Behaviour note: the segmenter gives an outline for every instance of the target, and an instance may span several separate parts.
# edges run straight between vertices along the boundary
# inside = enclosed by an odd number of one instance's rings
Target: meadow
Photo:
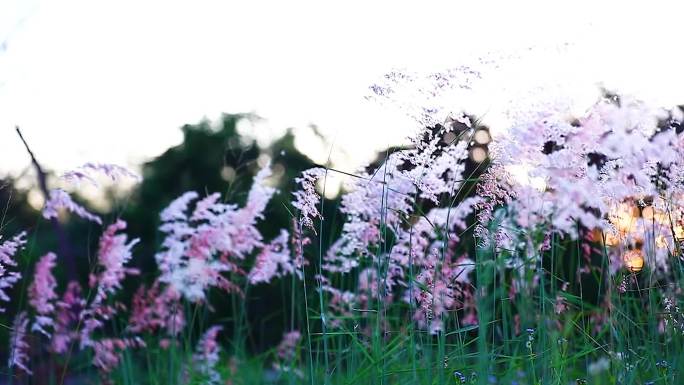
[[[41,212],[44,222],[80,221],[95,226],[97,242],[90,249],[87,278],[53,273],[57,266],[70,263],[56,251],[37,256],[31,251],[45,233],[60,227],[46,227],[37,232],[2,233],[0,248],[0,304],[11,304],[11,321],[0,330],[7,343],[3,384],[332,384],[518,384],[681,384],[684,367],[684,322],[682,286],[684,275],[684,139],[681,110],[654,109],[635,99],[606,95],[580,117],[551,111],[535,111],[497,136],[471,116],[456,114],[436,124],[422,126],[406,147],[390,149],[374,164],[353,173],[324,165],[303,171],[294,179],[295,193],[280,199],[279,208],[288,212],[276,235],[264,235],[260,226],[274,220],[268,205],[277,193],[272,183],[273,167],[267,162],[256,171],[245,199],[235,201],[218,191],[186,191],[155,215],[158,219],[158,246],[153,255],[156,273],[143,275],[133,262],[141,256],[123,218],[99,216],[71,197],[82,185],[98,185],[98,178],[135,182],[141,177],[116,165],[89,163],[59,176],[64,188],[50,188]],[[249,348],[260,314],[251,314],[246,300],[264,287],[273,287],[287,319],[281,342],[263,350]],[[345,181],[336,207],[323,205],[326,187],[333,178]],[[227,317],[212,317],[217,307],[229,308]],[[133,296],[123,287],[135,286]]]

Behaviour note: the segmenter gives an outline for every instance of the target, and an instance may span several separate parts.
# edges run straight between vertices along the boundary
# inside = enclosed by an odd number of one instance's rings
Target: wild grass
[[[304,336],[291,360],[280,360],[275,349],[254,355],[247,352],[245,336],[252,333],[239,298],[233,297],[237,326],[234,337],[221,339],[228,348],[222,354],[220,373],[231,384],[606,384],[677,384],[684,365],[683,332],[665,318],[683,316],[655,310],[664,308],[661,282],[657,282],[648,266],[637,272],[623,271],[613,276],[606,273],[609,262],[605,248],[598,241],[562,239],[554,235],[538,261],[525,261],[514,269],[523,271],[520,283],[528,288],[512,299],[510,253],[492,246],[475,248],[474,271],[472,275],[477,313],[476,325],[462,325],[463,309],[455,309],[443,315],[444,330],[434,334],[420,328],[410,320],[415,309],[409,303],[395,303],[388,307],[380,300],[371,301],[368,309],[354,309],[350,315],[339,318],[337,327],[326,326],[326,294],[317,288],[314,276],[322,273],[318,265],[305,268],[306,281],[289,276],[289,296],[283,305],[291,309],[291,327],[302,326]],[[189,368],[194,347],[193,336],[185,335],[177,348],[144,350],[144,366],[125,359],[117,373],[117,383],[140,383],[143,377],[148,384],[204,383],[202,378],[180,370]],[[676,259],[675,279],[669,285],[680,285],[682,276],[681,260]],[[582,249],[586,245],[592,247],[591,260],[583,260]],[[409,272],[408,282],[417,290],[419,285]],[[594,265],[590,273],[580,274],[577,269]],[[346,277],[349,289],[356,287],[353,277]],[[387,279],[380,264],[378,279]],[[197,317],[196,312],[186,314],[187,320]],[[472,245],[477,244],[475,238],[464,238]],[[321,248],[312,257],[321,257]]]
[[[293,203],[286,197],[277,202],[291,213],[292,224],[281,224],[288,242],[266,241],[257,228],[258,220],[268,220],[267,204],[276,192],[266,182],[271,172],[267,165],[257,173],[244,206],[228,204],[217,194],[185,193],[161,213],[162,244],[155,258],[160,272],[144,278],[126,266],[136,241],[124,236],[125,223],[115,222],[103,234],[89,280],[70,322],[59,324],[60,317],[74,310],[54,300],[57,310],[34,305],[41,293],[25,296],[26,282],[15,299],[19,314],[34,320],[49,315],[52,329],[47,335],[21,330],[20,323],[5,327],[11,331],[7,383],[100,383],[166,385],[205,384],[309,384],[314,385],[479,384],[681,384],[684,365],[684,315],[680,308],[684,271],[682,264],[684,158],[681,131],[659,129],[643,137],[643,148],[627,150],[612,159],[587,150],[592,140],[605,140],[607,155],[633,134],[631,110],[611,100],[596,107],[603,120],[589,114],[582,128],[602,133],[595,139],[567,121],[559,139],[557,126],[536,123],[515,132],[531,142],[529,131],[557,139],[529,144],[530,160],[546,157],[533,172],[545,174],[545,185],[538,189],[509,180],[505,162],[490,165],[468,157],[476,127],[466,119],[450,127],[438,126],[423,130],[410,149],[390,153],[370,172],[354,174],[323,167],[303,172]],[[279,345],[266,350],[256,348],[253,341],[270,318],[280,318],[287,333]],[[336,208],[326,207],[321,197],[332,174],[352,178],[352,185]],[[135,306],[119,292],[122,281],[154,281],[158,292],[148,287],[141,292],[150,294],[145,306]],[[259,299],[259,285],[279,286],[281,306],[252,314],[250,305]],[[51,214],[66,209],[88,220],[101,221],[62,194],[59,201],[47,201]],[[570,147],[577,163],[565,164],[553,157]],[[12,268],[14,251],[6,248],[1,267]],[[214,317],[213,304],[231,309],[224,318]],[[55,337],[67,338],[68,350],[49,344]],[[642,152],[653,154],[663,150],[665,157],[643,161]],[[50,271],[34,278],[34,282],[49,282]],[[654,182],[648,189],[632,180]],[[52,298],[54,286],[41,289]],[[517,151],[523,141],[508,142]]]

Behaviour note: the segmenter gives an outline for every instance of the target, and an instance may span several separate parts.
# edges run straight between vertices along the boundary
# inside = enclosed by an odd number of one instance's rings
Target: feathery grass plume
[[[29,303],[34,309],[36,316],[31,328],[32,331],[37,331],[43,334],[47,337],[51,337],[51,333],[47,329],[54,326],[55,301],[58,297],[55,291],[57,286],[57,282],[51,270],[56,266],[56,260],[57,256],[54,253],[50,252],[46,254],[36,263],[33,282],[28,289]]]
[[[221,384],[221,376],[217,369],[217,365],[220,358],[220,347],[217,340],[218,336],[222,329],[222,326],[212,326],[202,336],[197,345],[195,353],[193,356],[194,368],[204,379],[206,384]]]
[[[494,212],[497,207],[511,202],[515,198],[515,194],[510,185],[512,183],[511,176],[503,167],[494,163],[485,172],[481,177],[477,187],[477,194],[481,199],[477,206],[477,224],[474,232],[477,239],[481,246],[488,246],[491,240],[487,226],[494,218]]]
[[[82,295],[82,289],[78,282],[73,281],[68,284],[63,296],[56,304],[56,310],[52,338],[49,350],[54,353],[61,354],[67,353],[71,344],[78,340],[79,334],[77,328],[82,318],[82,314],[86,307],[86,302]]]
[[[281,229],[280,235],[274,239],[271,243],[265,246],[257,256],[255,260],[254,265],[248,275],[249,280],[251,284],[264,283],[268,283],[274,278],[283,276],[287,274],[300,273],[299,271],[296,271],[291,256],[290,250],[288,246],[289,240],[289,234],[286,230]]]
[[[462,184],[465,167],[464,161],[468,156],[468,142],[464,136],[468,131],[457,133],[452,125],[449,129],[440,124],[437,129],[430,128],[419,131],[417,135],[411,139],[413,145],[412,149],[404,150],[397,153],[398,157],[407,167],[401,168],[401,173],[415,185],[418,191],[418,196],[424,199],[428,199],[439,205],[439,196],[446,193],[453,195]],[[455,137],[453,142],[445,143],[444,139],[447,133]]]
[[[295,330],[284,333],[283,337],[277,348],[278,357],[284,360],[290,360],[294,359],[296,352],[296,348],[299,343],[301,339],[301,334],[298,330]]]
[[[103,338],[96,341],[93,341],[91,346],[94,352],[93,365],[99,369],[103,375],[105,375],[113,371],[119,364],[121,360],[121,355],[124,350],[131,348],[144,348],[145,344],[143,340],[138,337],[134,337],[130,338]]]
[[[6,291],[12,287],[21,277],[21,273],[13,271],[9,271],[8,268],[17,266],[17,262],[13,259],[16,253],[23,248],[26,243],[26,232],[21,232],[13,237],[12,239],[4,241],[0,246],[0,301],[8,302],[10,299]],[[2,307],[0,307],[0,314],[6,310]]]
[[[0,261],[4,264],[10,265],[14,265],[17,263],[12,259],[14,255],[25,246],[26,242],[26,232],[21,232],[13,237],[11,240],[7,240],[0,244]]]
[[[408,266],[410,255],[414,259],[414,263],[420,266],[434,265],[435,261],[429,250],[442,247],[439,243],[445,239],[453,245],[461,241],[458,233],[466,229],[466,219],[475,209],[482,200],[480,197],[471,197],[465,199],[454,208],[433,208],[426,215],[421,217],[407,229],[397,228],[397,241],[391,251],[391,259],[400,266]]]
[[[126,309],[122,304],[116,301],[111,304],[106,300],[112,297],[121,288],[121,284],[127,275],[133,275],[138,274],[138,270],[125,267],[132,257],[131,248],[138,242],[137,238],[129,242],[126,234],[116,234],[126,228],[126,222],[119,220],[109,226],[100,238],[98,256],[99,273],[90,275],[90,287],[96,290],[95,296],[81,313],[80,318],[82,323],[79,337],[81,349],[92,348],[95,353],[94,365],[102,372],[107,373],[114,369],[119,363],[121,352],[128,348],[143,347],[144,343],[136,336],[122,336],[97,338],[93,333],[98,329],[102,328],[106,322],[114,318],[120,310]]]
[[[673,130],[662,130],[657,127],[657,113],[648,109],[644,104],[631,100],[623,100],[619,105],[609,100],[603,100],[595,105],[585,116],[574,122],[569,122],[562,114],[543,116],[530,122],[522,122],[511,130],[509,135],[499,140],[494,159],[499,167],[509,168],[517,164],[525,164],[521,180],[542,182],[541,194],[529,188],[521,188],[520,182],[510,186],[517,194],[516,207],[523,215],[516,214],[516,220],[524,220],[528,213],[548,218],[548,214],[553,213],[552,228],[576,236],[576,220],[588,228],[607,228],[608,222],[602,220],[613,208],[626,200],[665,193],[669,196],[677,186],[670,183],[667,169],[684,164],[684,156],[680,150],[683,145],[682,137]],[[548,204],[544,206],[539,206],[539,199]],[[492,188],[496,191],[495,181]]]
[[[31,375],[32,373],[28,367],[29,363],[29,352],[30,346],[27,340],[29,320],[26,312],[19,312],[15,318],[10,336],[10,349],[8,363],[8,367],[11,368],[16,367]]]
[[[304,248],[311,243],[311,238],[307,237],[302,234],[302,228],[297,224],[299,223],[297,219],[293,218],[291,222],[292,231],[291,244],[294,256],[293,257],[293,262],[297,275],[301,277],[302,272],[304,266],[308,265],[308,260],[305,259],[304,254]]]
[[[664,325],[672,328],[678,333],[684,334],[684,315],[674,300],[670,298],[663,298],[664,310]]]
[[[221,272],[233,270],[233,265],[224,260],[216,259],[214,255],[218,250],[219,245],[230,244],[230,240],[223,240],[219,238],[230,238],[226,231],[221,231],[217,228],[199,221],[204,220],[208,221],[236,208],[232,205],[225,205],[217,202],[220,197],[218,194],[213,194],[197,203],[195,210],[192,216],[199,225],[195,225],[186,213],[189,204],[199,196],[194,192],[187,192],[175,200],[161,213],[162,225],[160,229],[166,236],[162,244],[162,251],[156,254],[156,258],[161,274],[159,281],[167,284],[190,301],[202,301],[205,297],[205,290],[211,286],[219,286]]]
[[[441,317],[450,309],[454,307],[455,303],[453,290],[444,279],[434,279],[434,273],[428,270],[424,270],[418,274],[416,280],[420,285],[421,289],[416,291],[416,299],[417,305],[414,317],[419,326],[428,329],[431,334],[436,334],[443,329],[443,323]]]
[[[479,57],[476,66],[463,65],[437,72],[425,73],[396,69],[385,74],[380,81],[370,86],[371,95],[366,95],[366,99],[375,101],[381,105],[388,105],[395,108],[417,123],[419,127],[431,127],[441,123],[452,114],[454,106],[454,98],[471,96],[469,90],[482,76],[482,72],[488,65],[497,65],[491,57],[484,60]]]
[[[315,232],[313,221],[315,218],[324,219],[317,209],[321,199],[315,189],[315,183],[326,174],[326,169],[322,168],[312,168],[302,172],[300,177],[295,178],[295,182],[300,185],[301,189],[293,192],[294,200],[291,205],[299,210],[299,219],[301,225]]]
[[[127,263],[131,261],[132,255],[131,249],[139,242],[139,239],[134,239],[129,242],[126,234],[118,234],[116,233],[126,229],[127,225],[125,221],[121,220],[117,220],[116,222],[108,226],[99,241],[98,262],[101,270],[98,274],[90,276],[90,283],[91,287],[97,286],[97,293],[92,303],[98,304],[104,300],[107,295],[112,294],[117,290],[121,288],[121,283],[127,275],[136,275],[140,272],[137,269],[125,267]]]
[[[435,256],[433,262],[421,268],[416,278],[419,287],[413,291],[414,298],[412,299],[416,304],[416,310],[414,314],[414,319],[420,327],[426,329],[432,334],[436,334],[444,329],[444,321],[447,314],[460,307],[465,309],[470,289],[470,274],[475,270],[475,263],[467,257],[462,256],[452,261],[451,258],[439,263],[439,258]],[[460,324],[473,324],[472,320],[462,319]],[[407,298],[410,293],[406,291],[405,295]]]
[[[245,206],[239,209],[237,205],[220,203],[220,195],[216,192],[197,202],[191,214],[188,213],[190,203],[199,196],[193,192],[187,192],[170,204],[161,214],[162,223],[160,230],[167,235],[162,244],[162,249],[155,257],[161,273],[159,281],[168,285],[176,292],[192,302],[204,301],[206,290],[211,287],[218,287],[228,291],[240,292],[239,287],[225,277],[222,273],[233,272],[244,275],[240,265],[245,258],[255,250],[264,248],[263,238],[256,226],[258,220],[263,218],[263,212],[276,190],[266,185],[266,180],[271,174],[270,167],[266,166],[255,177]]]
[[[61,189],[54,189],[49,191],[49,196],[42,211],[42,215],[46,219],[58,218],[59,211],[63,209],[68,211],[84,219],[97,223],[101,225],[102,223],[101,219],[97,216],[89,212],[83,207],[74,202],[69,194],[65,191]]]
[[[348,184],[349,192],[343,195],[340,210],[346,217],[341,236],[336,240],[325,255],[323,268],[330,272],[348,273],[361,262],[359,257],[371,257],[374,249],[379,243],[381,239],[380,226],[382,217],[386,228],[395,229],[401,226],[405,216],[412,213],[415,199],[412,193],[416,190],[411,181],[402,174],[398,168],[402,161],[394,154],[372,174],[362,173]]]
[[[518,122],[508,133],[497,140],[492,151],[494,163],[478,186],[478,194],[486,198],[480,206],[478,236],[483,240],[488,239],[485,226],[492,219],[495,208],[507,204],[503,221],[530,234],[537,232],[567,234],[574,238],[579,237],[578,226],[604,234],[608,248],[609,270],[612,275],[624,267],[622,255],[627,249],[644,244],[644,252],[653,257],[646,258],[646,264],[661,277],[666,277],[669,270],[668,258],[678,246],[678,239],[684,239],[682,208],[684,201],[681,179],[684,160],[684,136],[671,125],[660,124],[663,111],[652,109],[642,102],[627,98],[615,99],[607,98],[596,103],[579,119],[570,121],[564,111],[533,115],[531,119]],[[528,251],[532,256],[539,245],[530,244],[531,239],[519,239],[516,234],[498,232],[496,236],[512,245],[519,241],[530,245]]]
[[[285,332],[281,341],[276,348],[277,361],[273,363],[273,369],[285,377],[289,372],[300,379],[304,378],[303,372],[298,368],[293,367],[292,362],[296,359],[297,353],[297,348],[302,338],[301,333],[297,330],[293,330],[288,332]]]
[[[193,191],[190,191],[183,194],[168,205],[160,214],[160,218],[163,223],[170,222],[176,220],[187,221],[187,217],[186,212],[190,203],[198,197],[197,193]]]
[[[97,187],[99,184],[94,177],[97,175],[104,175],[114,182],[126,178],[131,179],[137,182],[141,180],[141,177],[124,167],[113,164],[95,163],[88,162],[77,168],[66,172],[60,178],[73,183],[87,182]]]
[[[174,336],[180,333],[185,326],[185,317],[181,307],[181,296],[170,287],[163,288],[159,281],[156,281],[149,289],[144,286],[140,286],[133,297],[131,313],[128,328],[132,333],[139,334],[145,332],[153,333],[159,330],[164,330],[168,336]]]
[[[434,207],[419,216],[413,213],[426,201],[439,206],[441,196],[453,196],[463,184],[464,160],[467,156],[467,142],[455,140],[448,143],[443,142],[443,135],[451,130],[440,127],[421,130],[413,140],[413,148],[390,154],[382,165],[372,173],[362,173],[350,183],[349,192],[343,195],[340,211],[347,216],[341,235],[327,251],[323,267],[329,272],[346,274],[364,263],[364,259],[369,258],[374,267],[363,269],[359,274],[356,297],[346,299],[353,301],[354,306],[369,310],[373,299],[380,299],[379,303],[388,308],[397,297],[407,302],[421,301],[421,291],[411,289],[411,283],[405,281],[410,269],[415,269],[412,279],[426,289],[422,292],[426,313],[436,313],[440,316],[454,309],[456,297],[453,293],[452,270],[464,273],[460,279],[466,281],[471,268],[466,272],[453,268],[452,251],[460,240],[459,232],[466,230],[466,219],[481,201],[479,197],[467,198],[453,207]],[[414,317],[421,327],[429,327],[434,334],[443,327],[441,322],[425,322],[425,314]],[[344,304],[342,292],[325,284],[322,289],[331,294],[335,305]],[[393,239],[392,243],[383,247],[382,242],[387,239]],[[433,300],[433,294],[442,299],[443,303]],[[442,256],[437,250],[445,250],[446,255]],[[379,280],[379,271],[383,276]]]
[[[329,314],[326,318],[330,320],[328,323],[332,328],[342,327],[343,323],[343,320],[353,318],[353,314],[352,311],[359,300],[359,297],[351,291],[338,289],[333,286],[328,278],[320,275],[316,275],[316,279],[320,282],[320,290],[328,294],[328,301],[327,303]]]
[[[255,225],[258,219],[264,219],[264,211],[267,205],[273,196],[277,191],[276,189],[266,184],[266,180],[273,174],[269,163],[260,169],[258,173],[254,176],[252,185],[249,192],[245,206],[238,211],[239,222],[243,224]]]

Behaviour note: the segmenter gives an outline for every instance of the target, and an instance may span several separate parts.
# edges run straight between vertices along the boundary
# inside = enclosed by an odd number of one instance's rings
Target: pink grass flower
[[[301,333],[297,330],[295,330],[284,333],[283,337],[277,348],[277,354],[280,359],[287,360],[293,360],[296,355],[296,349],[302,337]]]
[[[264,219],[264,211],[268,203],[277,191],[276,189],[267,185],[266,180],[272,175],[272,171],[269,165],[265,165],[255,176],[253,180],[252,186],[249,192],[245,206],[238,211],[239,221],[246,224],[255,224],[258,219]]]
[[[53,318],[55,309],[54,301],[58,298],[55,290],[57,286],[57,282],[51,270],[56,266],[56,255],[50,251],[42,257],[37,263],[35,267],[34,280],[28,289],[29,303],[33,308],[36,314],[35,320],[31,328],[33,331],[37,331],[48,337],[52,336],[46,329],[53,326],[54,322]]]
[[[303,267],[308,265],[308,261],[305,259],[304,252],[305,247],[311,243],[311,239],[303,235],[300,227],[297,220],[293,218],[292,221],[292,233],[291,244],[294,255],[294,266],[298,275],[301,277],[303,273]]]
[[[94,331],[102,327],[105,322],[113,318],[123,306],[119,302],[108,303],[107,299],[114,295],[121,286],[122,281],[127,275],[138,274],[138,270],[126,267],[132,256],[131,249],[139,240],[135,239],[128,243],[126,234],[117,234],[117,232],[126,228],[126,224],[122,219],[107,227],[100,239],[98,257],[99,273],[91,275],[90,280],[91,287],[96,288],[96,294],[81,315],[82,325],[79,335],[81,348],[94,347],[98,341],[94,339]]]
[[[301,225],[315,232],[313,221],[315,218],[324,219],[317,209],[321,199],[315,189],[315,183],[328,172],[323,168],[312,168],[304,171],[300,177],[295,178],[295,181],[301,186],[301,190],[293,192],[294,200],[291,205],[298,209]]]
[[[107,227],[100,240],[99,244],[98,263],[102,270],[100,274],[96,277],[98,288],[94,303],[98,303],[104,300],[107,295],[112,293],[121,288],[121,283],[126,275],[133,275],[138,274],[138,270],[126,267],[132,257],[131,249],[139,242],[139,239],[134,239],[129,242],[126,234],[116,234],[126,228],[126,222],[118,219],[116,222]]]
[[[195,191],[190,191],[183,194],[172,202],[161,212],[160,216],[161,222],[168,222],[176,220],[187,220],[187,212],[189,204],[199,196]]]
[[[280,235],[273,240],[270,244],[265,246],[257,256],[253,267],[249,274],[249,280],[251,284],[264,283],[270,282],[273,278],[283,276],[287,274],[291,274],[295,272],[295,267],[292,262],[290,252],[288,245],[289,239],[289,235],[287,231],[281,229]]]
[[[59,189],[54,189],[49,192],[48,199],[42,211],[42,215],[46,219],[58,218],[59,211],[64,209],[84,219],[97,223],[101,225],[102,223],[101,219],[97,216],[89,212],[83,207],[74,202],[71,197],[66,191]]]
[[[27,330],[29,322],[26,312],[20,312],[15,318],[10,336],[10,352],[8,362],[8,366],[11,368],[16,367],[22,370],[28,374],[32,374],[31,370],[28,368],[29,362],[29,344],[27,340]]]
[[[148,290],[142,285],[133,297],[131,313],[128,329],[133,333],[154,332],[161,329],[165,329],[168,335],[174,336],[180,333],[185,325],[184,313],[182,310],[179,294],[175,292],[169,286],[163,290],[159,282],[155,282]]]
[[[79,183],[85,181],[94,185],[95,187],[99,185],[94,178],[95,175],[102,175],[114,181],[116,181],[127,178],[136,181],[140,181],[141,177],[124,167],[113,164],[95,163],[89,162],[73,170],[67,171],[60,177],[67,181]]]
[[[93,342],[92,346],[94,352],[93,365],[99,369],[104,374],[109,373],[117,367],[121,360],[122,352],[130,348],[141,348],[146,346],[140,338],[133,338],[106,338]]]
[[[396,229],[402,225],[403,218],[411,213],[413,208],[415,187],[411,181],[401,174],[399,167],[401,160],[393,155],[373,174],[363,173],[349,183],[350,191],[343,196],[340,210],[347,218],[342,229],[342,234],[326,254],[323,268],[328,271],[346,273],[358,265],[360,257],[370,257],[373,253],[369,251],[377,246],[381,239],[380,222],[382,217],[387,228]]]
[[[5,290],[11,289],[18,280],[21,279],[21,273],[13,271],[9,271],[8,268],[17,266],[17,263],[14,259],[15,254],[25,246],[26,242],[26,232],[22,232],[10,239],[0,244],[0,301],[8,302],[11,299]],[[0,313],[5,312],[4,308],[0,307]]]
[[[245,205],[241,209],[237,205],[218,202],[221,195],[214,193],[197,202],[191,214],[189,205],[199,196],[192,191],[184,194],[169,205],[161,214],[162,223],[160,230],[166,234],[161,250],[155,257],[161,273],[159,281],[170,286],[173,290],[192,302],[204,301],[207,288],[218,287],[228,291],[240,291],[239,287],[228,279],[223,273],[230,272],[245,274],[239,266],[245,258],[256,250],[264,248],[263,238],[256,226],[258,220],[263,219],[265,207],[277,190],[266,185],[266,181],[271,172],[269,167],[264,167],[255,177]]]
[[[222,331],[222,326],[211,326],[204,334],[198,342],[195,353],[193,357],[194,365],[195,370],[206,379],[206,384],[221,384],[221,377],[216,367],[219,361],[220,346],[217,341],[218,335]]]
[[[73,281],[68,284],[60,301],[56,303],[55,321],[49,350],[58,354],[63,354],[67,352],[71,344],[80,337],[76,330],[78,325],[81,320],[83,310],[85,309],[86,303],[82,296],[81,286],[77,282]]]

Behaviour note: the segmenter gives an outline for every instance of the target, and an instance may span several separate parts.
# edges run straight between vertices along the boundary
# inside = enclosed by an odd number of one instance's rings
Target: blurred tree
[[[237,122],[241,119],[242,115],[224,115],[219,128],[213,128],[205,121],[195,125],[186,125],[182,127],[184,138],[180,145],[170,148],[158,157],[144,164],[142,170],[143,180],[133,193],[121,216],[128,222],[131,236],[140,237],[142,242],[136,247],[136,254],[145,258],[136,258],[143,271],[150,272],[154,267],[153,256],[159,243],[157,227],[159,223],[159,213],[174,199],[186,191],[196,191],[201,194],[209,192],[226,192],[231,184],[230,178],[226,178],[228,167],[235,169],[254,161],[260,152],[254,144],[246,146],[240,143],[240,139],[236,129]],[[242,182],[240,178],[236,183]]]
[[[162,240],[162,234],[158,230],[160,213],[171,201],[187,191],[197,191],[201,196],[215,192],[222,193],[226,201],[243,204],[255,173],[269,160],[273,171],[273,180],[278,191],[265,210],[266,219],[259,222],[258,227],[267,241],[276,236],[282,228],[290,229],[292,221],[290,203],[293,189],[297,188],[294,179],[304,170],[316,165],[295,147],[294,136],[290,130],[283,136],[275,140],[266,148],[259,147],[256,142],[241,135],[237,129],[238,123],[249,116],[240,114],[225,114],[217,125],[205,121],[195,125],[186,125],[182,127],[184,138],[180,145],[170,148],[158,157],[144,164],[142,171],[143,180],[134,190],[119,213],[111,213],[120,216],[128,222],[128,232],[131,237],[139,237],[141,241],[134,250],[134,262],[143,273],[143,279],[149,283],[154,277],[156,266],[154,255]],[[289,278],[286,284],[259,285],[250,289],[248,301],[248,322],[253,333],[249,337],[252,347],[257,350],[269,348],[277,344],[291,316],[281,300],[290,291]],[[215,309],[210,318],[222,319],[231,318],[229,303],[223,293],[214,293],[211,302]],[[125,292],[131,294],[141,282],[129,282]],[[335,202],[325,201],[328,212],[333,212]],[[326,226],[332,225],[333,221],[325,221]]]
[[[153,256],[161,241],[158,230],[159,214],[171,201],[187,191],[195,191],[202,195],[218,192],[222,193],[227,201],[243,204],[253,179],[261,164],[271,160],[274,180],[279,191],[267,208],[268,220],[260,223],[259,227],[267,238],[276,235],[280,228],[288,227],[290,215],[283,205],[289,204],[294,178],[302,171],[315,165],[311,160],[296,149],[291,131],[275,141],[267,148],[260,148],[254,141],[241,136],[237,130],[237,124],[248,116],[240,114],[225,114],[217,126],[205,121],[195,125],[186,125],[182,127],[184,138],[180,145],[170,148],[158,157],[144,164],[142,169],[143,181],[138,185],[120,214],[128,223],[131,237],[141,237],[141,242],[136,248],[136,255],[145,256],[137,259],[144,271],[153,271],[154,265]]]

